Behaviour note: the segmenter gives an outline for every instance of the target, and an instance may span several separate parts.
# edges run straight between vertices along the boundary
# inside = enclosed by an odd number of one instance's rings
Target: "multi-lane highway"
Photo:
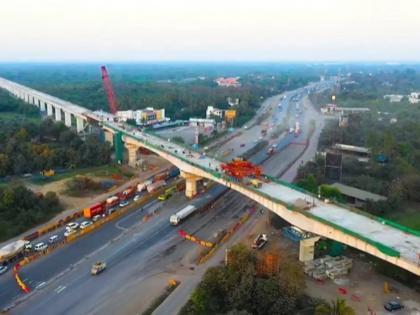
[[[18,301],[11,314],[105,314],[117,313],[126,308],[131,296],[136,302],[134,292],[142,291],[142,284],[154,275],[170,270],[181,272],[192,272],[198,253],[197,245],[182,240],[177,234],[177,229],[169,225],[169,216],[190,202],[179,195],[164,204],[153,201],[114,222],[110,223],[67,246],[63,247],[23,268],[21,274],[23,279],[34,291],[28,295],[23,295],[19,290],[10,272],[0,277],[0,310]],[[228,192],[215,207],[192,217],[182,224],[182,228],[205,239],[211,239],[214,233],[233,224],[240,214],[244,212],[250,201],[234,192]],[[306,90],[300,90],[282,99],[283,104],[281,112],[277,105],[280,101],[280,96],[272,99],[275,114],[270,117],[274,129],[276,122],[281,121],[287,110],[289,97],[301,102]],[[199,206],[209,203],[227,189],[217,185],[204,194],[197,197],[193,202]],[[108,265],[107,271],[97,277],[90,276],[89,271],[92,264],[98,260],[106,261]],[[283,150],[278,150],[264,165],[289,150],[290,146]],[[157,212],[158,213],[145,223],[143,219],[147,213]],[[244,134],[255,138],[253,128],[244,129]],[[239,147],[237,138],[227,143],[227,146]],[[281,134],[278,138],[270,139],[280,143],[285,135]],[[293,161],[295,155],[289,154],[286,160]],[[276,168],[266,173],[271,174],[280,169]],[[266,155],[266,147],[259,155]],[[290,163],[284,163],[284,168],[288,167]],[[238,149],[235,155],[240,154]],[[127,302],[122,305],[122,300]],[[259,159],[257,154],[254,158]],[[284,156],[279,159],[285,160]]]

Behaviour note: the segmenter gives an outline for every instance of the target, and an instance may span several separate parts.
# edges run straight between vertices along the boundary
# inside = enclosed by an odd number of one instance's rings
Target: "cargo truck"
[[[146,190],[147,188],[148,193],[151,193],[162,187],[166,185],[166,182],[164,180],[161,180],[157,181],[148,185],[147,184]]]
[[[119,199],[121,199],[117,196],[113,196],[106,199],[106,208],[109,209],[115,207],[119,204]]]
[[[180,171],[179,168],[175,167],[171,167],[169,170],[169,178],[173,178],[180,175]]]
[[[158,200],[163,201],[168,199],[177,191],[177,187],[175,186],[167,189],[166,189],[164,193],[158,197]]]
[[[95,216],[103,214],[106,208],[105,206],[106,202],[99,202],[101,203],[97,203],[89,207],[84,209],[83,214],[84,212],[84,217],[90,219]]]
[[[194,205],[189,205],[187,206],[176,213],[170,217],[170,224],[175,226],[179,224],[180,222],[184,220],[189,216],[193,214],[197,209]]]
[[[135,187],[130,187],[126,189],[121,193],[120,198],[120,200],[126,200],[134,196],[136,192]]]
[[[153,177],[153,181],[155,182],[163,180],[167,180],[169,175],[169,172],[167,171],[163,171],[165,172],[162,172],[158,174],[157,174]]]
[[[146,190],[147,186],[153,183],[154,182],[150,179],[148,180],[147,180],[143,182],[138,184],[137,186],[137,190],[138,192],[142,192],[142,191]]]

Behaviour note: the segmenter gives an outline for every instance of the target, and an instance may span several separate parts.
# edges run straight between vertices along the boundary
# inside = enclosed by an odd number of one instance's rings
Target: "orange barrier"
[[[183,230],[179,230],[178,233],[179,235],[185,239],[189,240],[202,246],[205,247],[211,248],[214,247],[214,244],[210,242],[201,240],[194,236],[187,233]]]
[[[30,288],[22,281],[18,273],[18,270],[21,268],[20,263],[18,263],[14,266],[13,270],[13,274],[18,285],[22,290],[23,292],[28,293],[30,292]]]

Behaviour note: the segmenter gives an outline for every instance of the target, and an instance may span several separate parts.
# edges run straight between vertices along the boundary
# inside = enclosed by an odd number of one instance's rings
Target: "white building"
[[[224,114],[224,110],[216,108],[212,106],[208,106],[206,112],[206,118],[209,119],[213,116],[217,116],[221,118],[223,118]]]
[[[392,94],[390,95],[384,95],[384,100],[387,100],[392,103],[398,102],[402,102],[401,101],[404,97],[404,95],[396,95]]]
[[[216,123],[214,119],[196,118],[190,118],[189,121],[189,125],[192,126],[209,127],[214,127]]]
[[[416,104],[420,102],[420,92],[415,92],[411,93],[408,97],[410,103],[412,104]]]
[[[118,111],[116,114],[120,121],[135,120],[137,125],[152,125],[158,123],[164,122],[170,120],[165,117],[165,109],[156,109],[150,107],[140,110],[134,110]]]

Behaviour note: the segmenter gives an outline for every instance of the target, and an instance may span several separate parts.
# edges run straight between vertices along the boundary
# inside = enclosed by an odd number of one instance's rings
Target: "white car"
[[[8,267],[3,265],[0,265],[0,275],[4,273],[8,270]]]
[[[51,244],[56,242],[58,239],[58,235],[53,235],[49,237],[49,243],[51,243]]]
[[[34,249],[37,251],[42,251],[47,249],[48,247],[48,245],[46,243],[42,242],[35,244]]]
[[[92,225],[92,221],[83,221],[80,225],[80,229],[83,229],[91,225]]]
[[[96,215],[92,217],[92,221],[95,222],[96,222],[102,218],[102,216],[100,215]]]
[[[128,205],[129,203],[129,201],[125,200],[123,201],[121,201],[119,205],[120,207],[124,207]]]
[[[79,226],[80,225],[76,222],[71,222],[67,224],[66,227],[67,230],[71,229],[74,230],[78,228]]]
[[[136,201],[138,201],[139,200],[141,196],[139,195],[135,195],[133,200]]]
[[[77,231],[73,229],[67,229],[65,233],[64,234],[65,237],[67,237],[71,235],[76,233]]]

